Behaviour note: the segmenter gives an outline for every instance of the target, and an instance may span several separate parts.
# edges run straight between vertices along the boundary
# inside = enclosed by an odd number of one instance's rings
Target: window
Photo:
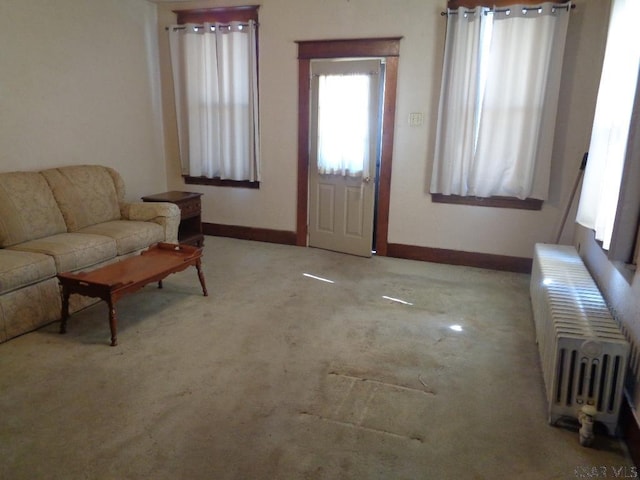
[[[369,171],[370,155],[370,75],[364,74],[340,75],[327,75],[319,75],[318,97],[318,173],[323,174],[350,176],[367,176]]]
[[[570,8],[569,4],[542,3],[533,5],[490,8],[484,6],[449,8],[447,12],[447,31],[433,170],[430,189],[435,202],[444,196],[478,198],[480,205],[493,205],[487,199],[514,200],[547,199],[549,176],[562,61]],[[458,3],[450,0],[449,7],[456,7]],[[497,206],[510,206],[499,202]]]
[[[260,158],[258,116],[257,27],[257,7],[235,7],[201,10],[178,11],[178,24],[169,28],[171,57],[175,94],[180,158],[183,175],[188,183],[197,183],[257,187],[260,179]]]
[[[613,0],[604,59],[589,150],[589,154],[577,216],[577,223],[594,230],[596,240],[602,242],[602,248],[609,251],[609,258],[628,263],[633,255],[633,243],[636,236],[640,198],[638,159],[640,155],[640,139],[638,133],[633,134],[640,129],[640,101],[638,97],[638,80],[640,61],[640,30],[635,23],[640,16],[640,3],[636,0]]]

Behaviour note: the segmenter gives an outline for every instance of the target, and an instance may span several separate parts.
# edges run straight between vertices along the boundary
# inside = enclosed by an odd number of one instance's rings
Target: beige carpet
[[[575,431],[549,426],[528,294],[529,276],[379,257],[365,259],[313,249],[207,237],[204,262],[209,296],[203,298],[194,268],[167,278],[161,291],[152,285],[119,302],[119,346],[110,348],[106,306],[102,303],[70,317],[67,335],[58,335],[58,323],[0,345],[0,479],[572,479],[594,467],[607,469],[611,476],[629,461],[619,440],[599,436],[594,449],[581,448]]]

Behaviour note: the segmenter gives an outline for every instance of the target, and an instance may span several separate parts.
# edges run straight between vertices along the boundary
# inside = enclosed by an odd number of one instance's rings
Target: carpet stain
[[[374,428],[365,426],[350,422],[333,419],[314,414],[307,412],[299,412],[299,415],[311,418],[319,421],[326,422],[348,428],[353,428],[365,431],[400,439],[405,440],[415,441],[420,443],[424,443],[424,437],[417,435],[408,436],[381,429]]]
[[[349,379],[356,381],[360,381],[378,385],[385,387],[416,392],[428,395],[436,395],[436,392],[428,388],[428,386],[419,378],[425,389],[418,389],[403,385],[381,381],[369,378],[355,376],[334,371],[331,371],[327,374],[330,376],[337,376]]]

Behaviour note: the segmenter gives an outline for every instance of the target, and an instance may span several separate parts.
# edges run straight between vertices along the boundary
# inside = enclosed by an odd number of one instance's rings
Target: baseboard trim
[[[389,243],[387,249],[387,256],[408,259],[437,263],[466,266],[521,273],[531,273],[532,263],[532,259],[528,258],[462,251],[418,246]]]
[[[471,252],[389,243],[387,247],[386,256],[407,259],[454,265],[458,265],[521,273],[531,273],[532,259],[526,258]],[[297,239],[296,232],[212,223],[203,223],[202,228],[205,235],[217,236],[289,245],[297,245]]]
[[[240,239],[290,245],[296,245],[296,233],[291,231],[285,231],[242,226],[218,224],[214,223],[202,223],[203,234],[208,235],[235,238]]]

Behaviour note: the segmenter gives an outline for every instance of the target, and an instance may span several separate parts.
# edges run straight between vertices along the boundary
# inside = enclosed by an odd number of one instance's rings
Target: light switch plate
[[[424,118],[424,114],[421,112],[414,112],[409,114],[409,126],[420,126],[423,124]]]

